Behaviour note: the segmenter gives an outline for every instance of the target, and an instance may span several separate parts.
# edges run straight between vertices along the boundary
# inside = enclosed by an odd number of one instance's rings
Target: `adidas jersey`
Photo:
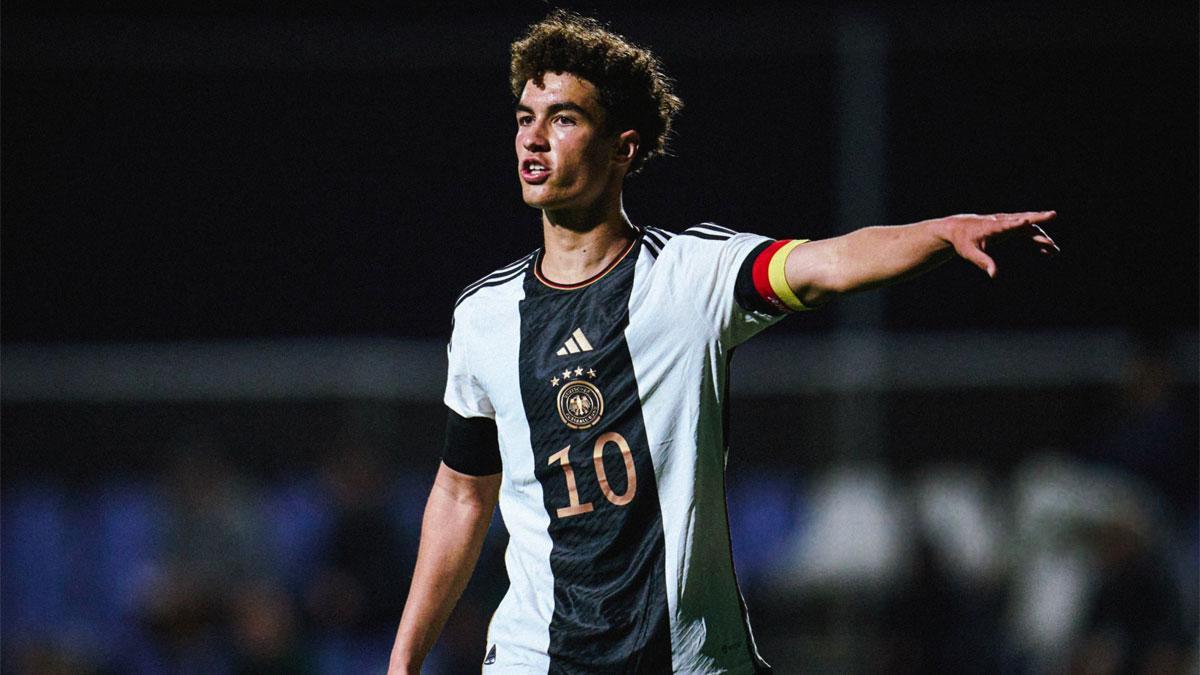
[[[445,403],[457,415],[472,421],[494,420],[502,478],[498,505],[511,538],[504,558],[511,584],[490,623],[483,672],[769,673],[769,668],[757,652],[733,568],[725,500],[725,438],[723,414],[731,349],[783,317],[786,309],[756,290],[757,261],[783,243],[705,223],[677,234],[646,227],[618,259],[596,277],[570,287],[553,283],[540,274],[540,249],[467,287],[455,306]],[[442,459],[458,470],[449,454]]]

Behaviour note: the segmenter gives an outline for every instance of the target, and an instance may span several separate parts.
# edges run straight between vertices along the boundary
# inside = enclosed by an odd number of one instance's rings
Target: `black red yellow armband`
[[[809,240],[780,240],[765,243],[754,249],[743,264],[736,286],[737,299],[744,309],[762,311],[773,314],[790,313],[808,310],[788,285],[785,274],[787,257],[793,249]]]

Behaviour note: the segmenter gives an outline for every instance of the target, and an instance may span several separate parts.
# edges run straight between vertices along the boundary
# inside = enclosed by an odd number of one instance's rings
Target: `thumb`
[[[994,260],[981,249],[976,247],[965,249],[960,255],[985,272],[991,278],[995,278],[997,269]]]

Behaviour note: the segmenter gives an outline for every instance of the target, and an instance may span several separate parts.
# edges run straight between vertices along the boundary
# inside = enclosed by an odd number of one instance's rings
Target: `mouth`
[[[540,160],[532,159],[527,159],[521,162],[519,169],[519,173],[522,179],[527,183],[534,185],[544,183],[548,178],[550,174],[550,168]]]

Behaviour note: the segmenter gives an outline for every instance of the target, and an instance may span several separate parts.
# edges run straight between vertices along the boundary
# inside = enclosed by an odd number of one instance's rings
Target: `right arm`
[[[1056,217],[1055,211],[985,215],[965,214],[923,221],[909,225],[867,227],[833,238],[809,242],[792,250],[785,261],[786,284],[805,307],[815,307],[840,294],[872,289],[928,270],[950,259],[955,253],[976,265],[991,277],[996,277],[996,263],[985,251],[990,242],[1008,236],[1020,234],[1030,237],[1044,254],[1056,254],[1060,249],[1039,225]]]
[[[476,565],[498,498],[501,474],[474,476],[453,470],[443,463],[440,467],[425,508],[418,554],[411,585],[389,662],[389,675],[417,674],[464,589]]]

